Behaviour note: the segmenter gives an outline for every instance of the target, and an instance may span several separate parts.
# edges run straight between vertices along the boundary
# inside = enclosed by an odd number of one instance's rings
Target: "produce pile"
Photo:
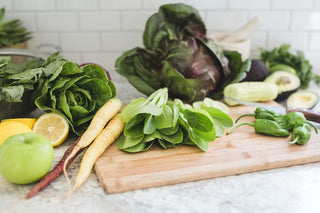
[[[295,54],[290,51],[290,45],[284,44],[277,48],[275,48],[270,51],[265,50],[260,47],[260,60],[264,62],[269,70],[274,71],[283,70],[291,72],[297,75],[301,81],[301,89],[307,89],[311,81],[315,81],[316,84],[320,85],[320,76],[313,73],[312,70],[312,66],[309,62],[305,57],[302,51],[297,51]]]
[[[87,128],[92,118],[100,107],[107,101],[116,95],[116,90],[114,84],[108,78],[106,73],[102,67],[94,64],[88,64],[80,67],[75,63],[68,61],[56,53],[50,56],[44,61],[39,58],[34,58],[21,65],[12,64],[10,57],[0,57],[0,101],[13,102],[21,102],[24,94],[28,91],[32,92],[31,98],[33,103],[40,109],[46,111],[50,111],[60,113],[64,115],[68,121],[73,132],[78,135],[84,132]]]
[[[285,45],[270,51],[261,49],[261,60],[250,60],[242,61],[240,53],[233,51],[222,51],[211,38],[206,37],[206,28],[197,10],[185,4],[171,4],[161,6],[159,10],[147,20],[143,38],[145,48],[134,48],[125,52],[116,60],[116,71],[127,78],[129,82],[148,97],[134,99],[124,107],[116,95],[116,88],[105,70],[97,64],[85,64],[80,66],[63,58],[57,53],[45,59],[35,58],[21,65],[14,65],[8,57],[0,57],[0,101],[10,103],[21,102],[26,93],[30,91],[32,104],[45,112],[38,118],[19,118],[2,120],[0,124],[0,171],[2,176],[10,182],[17,184],[29,184],[39,181],[25,197],[30,198],[57,178],[63,172],[69,185],[69,193],[81,186],[87,179],[96,161],[112,143],[116,143],[118,149],[128,153],[147,152],[153,145],[165,150],[183,145],[193,146],[205,152],[209,149],[209,143],[220,137],[231,133],[241,126],[248,125],[252,126],[257,134],[281,137],[291,137],[289,144],[303,145],[310,140],[312,127],[317,134],[318,130],[299,112],[292,112],[282,115],[264,108],[258,108],[252,113],[242,115],[234,122],[230,116],[229,108],[225,103],[231,106],[238,105],[237,100],[264,102],[275,100],[283,101],[288,99],[287,105],[291,107],[312,108],[318,101],[318,95],[310,91],[297,91],[306,88],[313,79],[319,85],[320,77],[312,73],[312,67],[300,51],[296,56],[289,51],[289,46]],[[52,169],[54,149],[65,141],[71,130],[79,137],[65,152],[58,164]],[[66,170],[75,158],[84,151],[78,174],[72,187]],[[245,122],[234,126],[244,116],[254,116],[254,123]],[[302,96],[308,97],[308,103],[301,104]],[[224,97],[226,101],[218,100]]]
[[[320,84],[320,76],[312,72],[312,66],[301,51],[299,51],[295,54],[289,49],[290,45],[285,44],[277,48],[275,48],[270,51],[260,48],[260,59],[253,59],[252,61],[250,70],[246,73],[246,77],[241,82],[228,85],[224,88],[224,97],[247,101],[260,102],[270,101],[274,100],[286,104],[288,108],[311,109],[318,104],[319,99],[319,95],[312,91],[308,90],[309,84],[313,82],[318,85]],[[231,105],[237,105],[238,103],[234,101],[225,101]]]

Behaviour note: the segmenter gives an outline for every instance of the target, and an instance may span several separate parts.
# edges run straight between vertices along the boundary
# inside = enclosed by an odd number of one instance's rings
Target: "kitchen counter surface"
[[[93,171],[84,185],[70,195],[66,196],[68,188],[65,178],[62,174],[57,179],[31,199],[25,201],[24,197],[33,185],[16,185],[8,183],[0,176],[0,213],[29,212],[35,213],[68,212],[87,213],[110,212],[129,213],[142,212],[219,212],[224,213],[257,212],[262,213],[285,212],[319,212],[320,204],[320,163],[302,165],[224,177],[192,182],[112,194],[106,194]],[[118,97],[123,100],[129,100],[142,96],[133,88],[129,88],[124,82],[117,83]],[[62,145],[56,148],[55,155],[55,164],[59,161],[65,150],[75,139],[71,138]],[[80,159],[78,157],[68,169],[69,176],[73,181],[77,173]],[[320,109],[319,104],[315,110]],[[319,88],[315,88],[319,92]]]

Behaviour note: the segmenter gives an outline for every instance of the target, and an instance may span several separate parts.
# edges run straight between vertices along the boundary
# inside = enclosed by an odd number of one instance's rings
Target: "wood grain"
[[[289,145],[290,138],[285,138],[265,136],[254,133],[254,129],[249,126],[242,126],[230,135],[226,135],[211,142],[207,152],[202,152],[197,147],[186,146],[165,150],[155,147],[146,152],[134,154],[129,154],[118,150],[115,144],[108,148],[95,164],[95,170],[100,182],[107,193],[112,193],[172,184],[238,174],[296,165],[320,161],[320,136],[313,133],[309,142],[303,146],[293,145]],[[231,107],[231,116],[235,118],[244,113],[251,113],[255,109],[245,106]],[[239,121],[254,121],[251,117]]]

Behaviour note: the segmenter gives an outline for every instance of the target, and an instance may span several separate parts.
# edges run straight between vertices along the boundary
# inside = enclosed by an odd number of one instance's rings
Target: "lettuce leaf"
[[[36,107],[46,111],[55,111],[64,114],[70,125],[73,132],[78,135],[82,134],[87,128],[91,120],[99,108],[116,95],[116,89],[113,83],[108,78],[104,70],[99,65],[90,64],[80,67],[76,64],[72,62],[66,61],[60,58],[53,60],[49,58],[43,71],[46,75],[40,80],[39,84],[34,93]]]
[[[11,60],[11,57],[0,57],[0,101],[11,102],[21,102],[23,95],[26,90],[33,90],[35,85],[38,81],[42,74],[42,70],[37,68],[41,67],[42,61],[40,58],[34,58],[24,63],[18,65],[13,63]]]

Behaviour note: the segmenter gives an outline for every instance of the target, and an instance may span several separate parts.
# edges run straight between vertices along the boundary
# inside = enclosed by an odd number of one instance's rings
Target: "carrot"
[[[92,142],[103,129],[108,122],[120,109],[122,104],[119,98],[113,98],[108,101],[97,111],[87,129],[82,135],[79,142],[78,142],[72,150],[70,154],[67,158],[63,166],[63,171],[69,187],[70,189],[70,182],[67,173],[66,169],[67,163],[71,158],[73,158],[80,149],[85,148],[91,144]]]
[[[32,197],[39,191],[43,189],[53,181],[61,174],[63,170],[63,166],[66,161],[67,158],[70,154],[73,149],[79,141],[80,139],[80,137],[67,149],[57,165],[55,166],[53,170],[52,170],[43,177],[40,182],[37,183],[29,192],[25,197],[25,199],[31,198]],[[76,156],[80,154],[84,149],[80,149],[76,154],[76,155],[69,160],[68,161],[66,166],[68,167],[76,157]]]
[[[111,144],[120,136],[124,128],[124,123],[121,119],[121,115],[119,112],[118,114],[114,116],[104,129],[97,137],[94,141],[89,147],[85,153],[82,159],[79,171],[78,172],[74,185],[72,189],[69,193],[73,191],[79,187],[86,181],[89,176],[94,165],[97,160],[103,153],[108,147]]]

